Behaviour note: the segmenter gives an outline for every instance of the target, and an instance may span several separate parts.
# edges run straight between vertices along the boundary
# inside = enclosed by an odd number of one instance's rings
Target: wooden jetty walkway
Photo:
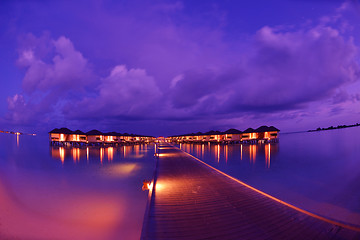
[[[160,239],[164,240],[177,239],[234,239],[238,240],[243,239],[253,240],[258,239],[270,239],[279,240],[299,239],[303,240],[312,239],[360,239],[360,227],[337,222],[318,216],[297,208],[261,192],[215,169],[173,146],[163,144],[158,147],[158,160],[153,189],[149,196],[148,206],[145,215],[141,239]]]

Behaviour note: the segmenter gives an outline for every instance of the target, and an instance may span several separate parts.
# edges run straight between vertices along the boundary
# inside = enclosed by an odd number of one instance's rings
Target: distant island
[[[26,133],[18,132],[8,131],[0,130],[0,133],[12,134],[19,135],[30,135],[34,136],[37,134],[33,133],[32,134],[30,133]]]
[[[351,125],[341,125],[335,126],[337,127],[332,126],[325,128],[320,128],[320,127],[314,130],[308,130],[308,132],[313,132],[320,131],[331,130],[338,129],[347,128],[360,126],[360,124],[358,123]]]

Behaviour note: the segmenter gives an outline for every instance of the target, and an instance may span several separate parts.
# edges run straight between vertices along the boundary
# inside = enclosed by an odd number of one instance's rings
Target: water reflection
[[[19,134],[16,134],[16,137],[17,147],[19,147]]]
[[[112,147],[108,147],[107,150],[108,161],[111,161],[109,162],[113,161],[114,153],[114,148]]]
[[[256,159],[257,147],[257,145],[249,145],[249,152],[250,156],[249,157],[251,162],[254,163],[255,163]]]
[[[276,155],[278,151],[278,143],[256,144],[236,144],[232,145],[210,144],[183,144],[185,143],[179,145],[180,149],[184,151],[194,155],[199,158],[207,160],[212,159],[219,164],[224,161],[226,165],[229,161],[233,161],[234,159],[247,160],[252,166],[257,162],[264,162],[265,168],[270,168],[272,156]]]
[[[241,161],[243,157],[242,158],[243,152],[243,145],[241,143],[241,151],[240,149],[241,153]]]
[[[111,147],[94,147],[90,146],[86,147],[68,147],[50,146],[50,154],[53,159],[58,160],[63,164],[71,161],[73,164],[77,164],[82,163],[87,164],[97,162],[101,164],[112,163],[114,159],[135,158],[139,158],[144,156],[148,150],[147,145],[129,145],[131,146]]]
[[[104,148],[100,148],[100,159],[101,165],[103,163],[104,153]]]
[[[271,146],[272,145],[269,144],[265,145],[265,159],[266,167],[269,168],[270,168],[270,162],[271,150]]]
[[[48,136],[21,136],[21,147],[17,136],[0,134],[1,147],[0,152],[0,239],[53,239],[55,235],[57,239],[140,239],[142,224],[146,206],[148,193],[141,190],[142,179],[152,179],[154,167],[153,145],[110,147],[92,147],[48,146]],[[122,157],[125,151],[128,158]],[[140,153],[141,157],[136,157],[136,153]]]

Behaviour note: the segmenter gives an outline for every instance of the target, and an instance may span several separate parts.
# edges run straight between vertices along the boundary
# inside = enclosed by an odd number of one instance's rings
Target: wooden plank
[[[149,204],[149,210],[145,216],[143,229],[141,238],[145,240],[156,239],[256,239],[360,239],[360,229],[349,229],[343,226],[339,226],[334,222],[307,213],[278,201],[255,190],[209,167],[175,147],[168,145],[159,145],[158,151],[159,157],[157,164],[156,180]]]

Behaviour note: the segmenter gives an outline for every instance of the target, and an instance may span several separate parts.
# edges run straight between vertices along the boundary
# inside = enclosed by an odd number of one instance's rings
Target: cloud
[[[358,49],[351,38],[344,38],[336,28],[320,25],[306,30],[302,29],[295,31],[282,31],[266,26],[262,28],[254,35],[251,47],[246,55],[242,55],[242,60],[239,64],[223,69],[208,71],[185,72],[180,80],[176,79],[173,91],[172,103],[175,108],[191,108],[197,111],[202,109],[207,110],[206,106],[212,106],[211,111],[227,113],[256,112],[273,112],[303,107],[309,103],[334,96],[339,101],[340,95],[333,96],[338,88],[358,81],[359,75]]]
[[[85,98],[76,104],[72,104],[66,107],[65,113],[72,117],[89,117],[87,118],[126,116],[130,117],[135,115],[141,118],[149,116],[158,100],[161,98],[162,94],[152,77],[147,75],[146,71],[143,69],[129,69],[124,65],[117,65],[112,70],[109,76],[100,80],[98,88],[98,95],[92,98]]]
[[[115,125],[136,120],[167,121],[188,121],[189,125],[195,121],[200,121],[199,126],[210,119],[240,121],[244,116],[251,120],[257,119],[294,118],[316,113],[315,107],[321,108],[328,104],[327,109],[346,109],[345,104],[358,102],[359,97],[356,91],[348,91],[359,78],[358,47],[351,36],[351,25],[342,19],[349,6],[345,4],[337,10],[335,15],[326,16],[320,19],[318,25],[312,22],[301,26],[263,26],[254,33],[244,36],[231,35],[223,26],[223,14],[214,14],[211,19],[219,23],[214,27],[195,16],[185,14],[187,6],[178,1],[174,4],[161,4],[148,8],[141,9],[136,14],[125,7],[116,10],[99,7],[90,18],[83,16],[83,22],[74,22],[77,30],[80,23],[92,26],[92,31],[83,31],[81,37],[70,38],[67,34],[53,39],[48,32],[39,37],[29,34],[20,39],[17,64],[20,68],[25,69],[21,91],[8,98],[8,112],[5,119],[20,124],[60,124],[64,122],[88,121],[94,123],[110,122]]]
[[[56,40],[52,40],[50,43],[52,47],[52,60],[47,62],[37,57],[34,51],[35,46],[20,51],[20,55],[18,60],[18,64],[23,67],[27,68],[23,82],[23,90],[30,94],[36,91],[47,91],[54,88],[59,89],[76,89],[85,86],[92,72],[89,70],[87,61],[80,52],[76,51],[71,41],[65,37],[62,36]]]
[[[67,38],[62,36],[55,40],[43,36],[38,38],[29,33],[22,41],[17,62],[19,66],[26,69],[22,84],[23,93],[16,94],[12,97],[8,97],[8,112],[5,118],[13,123],[22,124],[28,124],[37,120],[40,122],[48,121],[50,117],[59,111],[53,108],[62,101],[71,101],[77,98],[76,94],[83,94],[86,87],[90,86],[94,77],[87,61],[80,52],[75,49],[72,42]]]

